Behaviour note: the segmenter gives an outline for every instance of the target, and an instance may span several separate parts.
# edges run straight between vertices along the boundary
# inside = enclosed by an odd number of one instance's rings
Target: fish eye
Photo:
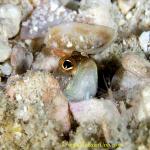
[[[62,68],[66,70],[70,70],[73,69],[73,62],[72,64],[71,60],[67,60],[69,59],[65,60],[64,61],[62,64]]]

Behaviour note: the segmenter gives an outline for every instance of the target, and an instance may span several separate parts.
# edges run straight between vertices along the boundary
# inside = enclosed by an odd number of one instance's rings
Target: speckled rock
[[[55,121],[59,124],[60,128],[58,126],[58,130],[64,131],[68,131],[70,128],[70,117],[68,108],[68,104],[67,100],[61,91],[58,83],[51,74],[38,72],[28,72],[21,80],[11,81],[14,84],[10,84],[7,88],[7,92],[10,97],[14,100],[18,102],[18,104],[17,108],[15,112],[17,118],[22,120],[26,122],[32,120],[32,116],[36,116],[35,111],[35,107],[39,107],[39,111],[43,116],[45,113],[46,117]]]

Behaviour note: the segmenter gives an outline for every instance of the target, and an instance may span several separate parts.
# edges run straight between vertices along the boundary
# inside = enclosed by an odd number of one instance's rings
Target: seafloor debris
[[[3,62],[9,58],[11,54],[12,49],[11,48],[9,45],[10,44],[6,41],[0,40],[0,62]]]
[[[27,150],[48,150],[70,150],[74,149],[81,150],[102,150],[106,149],[127,150],[150,150],[150,64],[149,60],[150,40],[150,0],[47,0],[0,0],[0,101],[0,150],[18,150],[22,149]]]
[[[146,31],[148,32],[144,32],[140,35],[139,39],[140,45],[144,52],[149,54],[150,52],[150,31]]]

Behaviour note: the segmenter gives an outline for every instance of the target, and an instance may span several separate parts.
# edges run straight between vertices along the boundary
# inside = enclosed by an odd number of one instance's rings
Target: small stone
[[[140,35],[139,39],[140,45],[144,52],[146,53],[150,53],[150,31],[146,31],[148,32],[144,32]]]
[[[49,71],[51,72],[56,70],[57,69],[59,64],[59,60],[58,57],[54,56],[50,55],[52,56],[44,55],[43,53],[39,53],[36,58],[32,65],[32,69],[34,70],[38,70]]]
[[[9,63],[5,63],[5,64],[1,66],[1,71],[3,75],[5,75],[9,76],[11,74],[12,70],[12,68],[10,64]]]
[[[126,16],[126,19],[129,20],[131,19],[133,15],[132,14],[130,11]]]
[[[70,114],[68,106],[68,102],[66,98],[63,94],[60,88],[58,81],[49,73],[28,71],[24,76],[23,79],[19,79],[19,80],[15,79],[12,77],[9,82],[8,84],[7,91],[8,96],[14,101],[17,101],[17,108],[15,111],[16,118],[17,118],[26,122],[26,121],[30,121],[35,117],[42,117],[42,118],[46,117],[48,119],[46,120],[51,120],[55,121],[56,126],[55,127],[58,132],[68,132],[70,128],[71,123],[70,122]]]
[[[121,9],[122,13],[125,14],[129,12],[129,10],[131,10],[135,5],[137,0],[118,0],[118,4],[120,9]]]
[[[92,123],[99,125],[103,130],[105,138],[108,143],[114,143],[114,141],[119,140],[120,140],[120,144],[124,143],[123,147],[126,147],[129,143],[130,145],[130,139],[125,126],[126,124],[122,118],[114,103],[110,100],[105,99],[91,99],[87,101],[83,101],[75,103],[70,103],[70,109],[72,113],[75,120],[82,126],[87,123],[87,124]],[[120,130],[118,129],[119,127],[120,129]],[[124,140],[125,138],[125,142]]]
[[[111,121],[113,117],[116,118],[115,122],[119,121],[117,120],[119,117],[119,113],[115,106],[111,101],[107,100],[90,99],[90,100],[79,102],[71,102],[70,105],[70,109],[73,115],[75,120],[81,124],[85,123],[86,122],[94,122],[98,124],[101,124],[104,120]]]
[[[138,120],[141,121],[146,120],[150,118],[150,99],[149,101],[150,95],[150,84],[146,85],[142,88],[141,89],[140,93],[141,93],[139,109],[138,110]]]
[[[3,41],[0,40],[0,62],[3,62],[9,58],[11,54],[11,50],[12,51],[10,47],[7,42]]]
[[[11,38],[13,37],[19,32],[21,19],[21,10],[16,5],[8,4],[1,4],[0,7],[0,22],[1,20],[0,28],[0,32],[1,36],[5,37],[6,38]]]

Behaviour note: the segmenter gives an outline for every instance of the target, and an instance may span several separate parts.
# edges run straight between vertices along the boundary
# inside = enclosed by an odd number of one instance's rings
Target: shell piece
[[[49,48],[56,49],[67,50],[72,51],[76,51],[80,52],[85,55],[90,54],[95,54],[100,52],[112,42],[115,38],[117,29],[115,23],[114,23],[110,14],[110,8],[111,4],[110,1],[105,2],[97,1],[82,1],[81,3],[81,7],[78,12],[73,21],[73,22],[69,23],[67,22],[59,24],[49,29],[49,31],[45,39],[46,46]]]
[[[115,32],[112,28],[101,25],[94,25],[82,23],[74,23],[63,24],[56,26],[49,30],[49,32],[45,40],[47,47],[49,47],[53,49],[62,49],[66,50],[66,49],[78,51],[82,53],[89,54],[93,54],[101,52],[103,48],[107,47],[112,41],[113,40],[115,36]]]
[[[21,19],[21,12],[19,8],[19,7],[16,6],[11,4],[4,4],[0,5],[0,22],[1,20],[0,28],[0,32],[1,36],[5,37],[6,38],[11,38],[15,36],[19,31]]]

